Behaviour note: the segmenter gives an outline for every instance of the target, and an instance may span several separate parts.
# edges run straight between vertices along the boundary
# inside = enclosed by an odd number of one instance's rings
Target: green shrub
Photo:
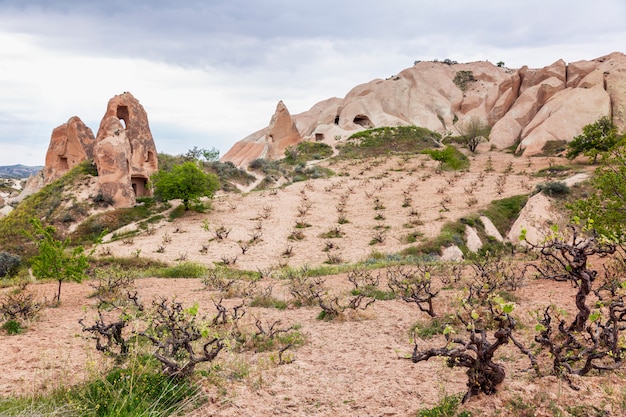
[[[469,159],[454,146],[447,146],[443,149],[428,149],[421,152],[427,154],[433,159],[440,162],[440,168],[446,170],[457,170],[468,169],[470,165]]]
[[[476,80],[473,75],[473,71],[468,71],[462,70],[457,72],[453,81],[457,87],[463,91],[467,90],[467,84],[470,82],[475,82]]]
[[[552,197],[562,197],[570,193],[570,188],[563,182],[553,181],[548,182],[537,185],[536,191]]]
[[[21,262],[21,258],[17,255],[14,255],[10,253],[2,251],[4,252],[0,252],[0,278],[5,277],[10,277],[16,274]]]
[[[12,320],[8,320],[2,324],[2,329],[5,330],[8,335],[14,335],[22,333],[23,329],[22,324],[17,320],[16,320],[10,319]]]

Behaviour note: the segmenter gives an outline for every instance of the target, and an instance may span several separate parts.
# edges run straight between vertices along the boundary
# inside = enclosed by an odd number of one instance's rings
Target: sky
[[[356,85],[397,74],[418,60],[450,59],[460,62],[486,60],[496,63],[502,61],[510,68],[547,66],[561,58],[568,62],[593,59],[615,51],[626,52],[626,3],[622,0],[478,0],[389,0],[381,1],[349,0],[53,0],[0,0],[0,165],[43,165],[52,130],[77,115],[96,133],[109,98],[129,90],[146,109],[157,151],[177,155],[195,147],[220,150],[222,156],[235,142],[268,125],[279,100],[295,115],[330,97],[343,97]]]

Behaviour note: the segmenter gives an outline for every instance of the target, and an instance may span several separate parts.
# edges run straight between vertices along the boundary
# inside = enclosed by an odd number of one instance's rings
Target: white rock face
[[[587,173],[578,173],[564,180],[563,182],[569,187],[585,181],[589,179],[590,175]]]
[[[483,244],[476,230],[468,225],[466,225],[465,232],[465,239],[468,249],[473,252],[476,252],[482,248]]]
[[[5,206],[1,208],[0,209],[0,218],[1,218],[7,215],[13,211],[13,207],[9,206]]]
[[[454,245],[453,246],[447,247],[442,250],[442,254],[440,259],[443,261],[462,261],[464,257],[462,252],[458,246]]]
[[[486,234],[494,238],[499,242],[503,242],[504,240],[501,234],[490,219],[489,218],[485,216],[481,216],[480,219],[484,226]]]
[[[538,193],[530,198],[523,209],[522,209],[518,218],[507,235],[507,240],[515,244],[525,244],[525,242],[519,240],[522,229],[526,229],[526,240],[532,244],[536,244],[542,241],[550,232],[550,226],[554,217],[551,212],[552,208],[551,199],[542,193]]]

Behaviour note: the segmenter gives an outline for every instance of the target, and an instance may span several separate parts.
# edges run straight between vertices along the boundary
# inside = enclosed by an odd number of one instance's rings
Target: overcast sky
[[[0,165],[43,165],[52,130],[76,114],[96,133],[110,97],[129,90],[145,107],[158,151],[178,155],[195,146],[220,149],[222,156],[236,141],[267,125],[279,100],[283,100],[292,115],[310,109],[316,102],[332,97],[344,97],[352,87],[376,78],[386,78],[412,65],[415,60],[451,59],[461,62],[482,60],[503,61],[510,68],[546,66],[561,58],[567,62],[592,59],[616,51],[626,52],[626,2],[622,0],[478,0],[390,0],[380,1],[348,0],[102,0],[0,0]]]

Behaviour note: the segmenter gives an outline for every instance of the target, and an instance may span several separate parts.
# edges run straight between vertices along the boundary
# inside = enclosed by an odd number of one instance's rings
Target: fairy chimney
[[[115,207],[128,207],[136,204],[136,197],[149,196],[151,192],[147,185],[150,176],[158,170],[157,151],[149,127],[147,114],[141,104],[129,92],[114,97],[110,100],[96,136],[96,143],[94,151],[94,161],[98,171],[98,180],[99,192],[113,199]]]
[[[53,130],[48,150],[46,156],[45,165],[43,173],[45,184],[49,184],[62,176],[75,166],[82,162],[93,158],[93,150],[95,142],[95,138],[91,129],[85,125],[79,117],[73,116],[65,123],[59,126]]]

